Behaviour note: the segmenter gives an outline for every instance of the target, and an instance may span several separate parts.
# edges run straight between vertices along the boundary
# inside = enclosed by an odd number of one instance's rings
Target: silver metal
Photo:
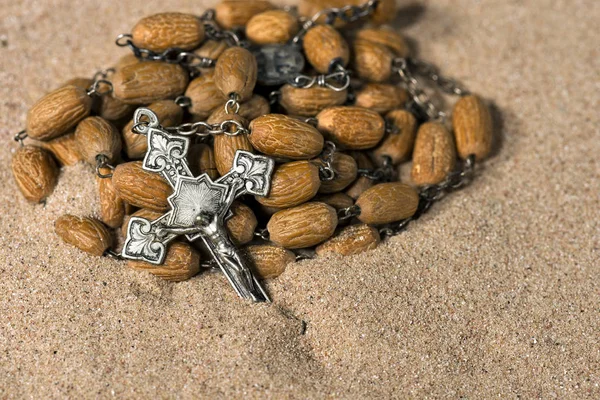
[[[291,43],[286,44],[278,44],[255,47],[251,49],[256,59],[258,68],[257,81],[263,85],[268,86],[280,85],[292,80],[301,73],[305,65],[305,60],[301,46]]]
[[[103,179],[110,178],[113,176],[113,172],[116,168],[108,163],[108,158],[106,155],[102,154],[98,154],[96,157],[96,164],[95,171],[98,177],[103,178]],[[111,172],[107,174],[102,173],[101,170],[105,168],[110,170]]]
[[[240,109],[240,104],[238,100],[239,96],[235,93],[231,93],[229,100],[225,103],[224,109],[226,114],[238,114]],[[233,113],[231,109],[231,108],[233,107]]]
[[[350,85],[351,81],[349,72],[339,63],[334,63],[330,73],[314,76],[310,76],[299,74],[289,81],[290,84],[298,88],[308,89],[314,86],[325,87],[339,92],[347,89]]]
[[[368,169],[364,168],[358,169],[358,175],[365,177],[373,181],[380,182],[388,182],[392,180],[394,176],[394,169],[391,157],[383,154],[383,161],[381,166],[377,168],[372,169]]]
[[[361,210],[359,206],[355,204],[349,207],[340,209],[337,210],[338,219],[339,221],[343,221],[359,216],[361,212]]]
[[[28,136],[26,130],[22,130],[16,134],[14,134],[16,135],[12,138],[22,146],[24,146],[24,141]]]
[[[244,260],[237,251],[224,228],[224,222],[231,215],[230,206],[235,199],[244,194],[259,196],[267,196],[270,188],[270,181],[275,162],[270,158],[242,151],[236,153],[231,171],[215,181],[205,174],[195,177],[191,174],[186,158],[190,142],[190,138],[171,134],[160,126],[156,115],[150,109],[138,108],[134,115],[134,124],[138,124],[144,117],[148,123],[138,125],[137,130],[147,135],[148,151],[143,162],[143,170],[161,174],[173,188],[175,192],[167,199],[172,210],[153,222],[136,216],[130,219],[127,230],[128,234],[122,252],[123,258],[145,261],[157,265],[163,263],[166,256],[168,243],[181,235],[185,235],[190,242],[201,238],[223,272],[240,297],[260,301],[269,301],[268,297]]]
[[[106,79],[103,78],[99,79],[95,79],[94,83],[90,87],[87,91],[87,96],[94,96],[92,95],[102,96],[110,94],[113,90],[113,86],[111,82]],[[104,85],[108,88],[103,89],[100,85]]]
[[[335,153],[337,149],[335,144],[330,141],[326,141],[324,148],[320,156],[321,161],[322,160],[323,164],[319,166],[319,173],[321,181],[329,181],[334,180],[337,174],[333,167],[333,161]]]

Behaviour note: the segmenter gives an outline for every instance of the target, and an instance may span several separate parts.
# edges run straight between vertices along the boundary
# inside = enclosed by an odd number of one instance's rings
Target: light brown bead
[[[417,133],[413,154],[413,163],[411,173],[413,181],[418,185],[430,185],[437,184],[443,181],[454,168],[456,160],[456,152],[454,142],[451,134],[441,123],[434,122],[422,124]]]
[[[92,105],[92,99],[87,94],[85,89],[74,86],[64,86],[49,93],[40,99],[32,106],[27,115],[26,130],[29,138],[46,141],[56,138],[66,133],[80,121],[89,115]]]
[[[151,222],[163,216],[165,213],[146,209],[140,209],[130,215],[125,216],[123,222],[121,230],[123,237],[127,237],[128,229],[128,225],[131,217],[138,217],[143,218]]]
[[[356,38],[379,44],[385,46],[393,52],[395,56],[404,58],[409,55],[409,48],[404,38],[390,26],[383,26],[381,27],[377,27],[365,28],[358,31],[356,35]]]
[[[419,202],[419,196],[416,190],[409,185],[399,182],[390,182],[386,183],[380,183],[372,187],[361,194],[356,201],[361,211],[358,219],[366,224],[377,225],[385,224],[405,219],[413,216],[417,209]]]
[[[247,50],[241,47],[231,47],[224,51],[217,61],[214,74],[214,81],[217,87],[225,97],[229,97],[234,94],[237,95],[239,103],[249,100],[252,96],[257,78],[257,63],[254,55]]]
[[[200,269],[200,254],[188,244],[179,242],[175,242],[169,245],[164,263],[160,265],[156,265],[141,261],[128,260],[127,266],[135,270],[148,272],[159,278],[169,281],[177,282],[189,279],[197,274]]]
[[[270,113],[270,106],[268,100],[259,95],[254,95],[247,101],[240,104],[240,108],[237,114],[241,117],[248,121],[251,121],[259,117]],[[222,107],[216,107],[206,121],[211,124],[219,123],[225,120],[229,119],[229,114],[226,113],[224,102]]]
[[[214,181],[219,177],[219,173],[217,169],[214,154],[212,147],[206,144],[200,143],[191,146],[188,152],[188,160],[191,172],[195,176],[205,173]]]
[[[247,134],[243,133],[234,136],[222,134],[214,136],[214,156],[217,169],[220,175],[225,175],[230,171],[233,165],[233,161],[238,150],[242,150],[250,152],[255,152]],[[236,120],[246,127],[248,123],[241,117],[235,114],[231,114],[226,118]]]
[[[75,139],[74,131],[71,132],[51,140],[43,142],[36,142],[37,145],[52,153],[52,154],[59,164],[65,166],[72,166],[83,160],[79,151]]]
[[[204,74],[190,81],[188,88],[186,89],[185,96],[189,97],[191,101],[191,105],[188,109],[191,114],[200,119],[206,119],[212,112],[216,108],[223,105],[227,100],[227,99],[216,86],[212,74]]]
[[[114,96],[123,102],[129,104],[146,104],[154,102],[158,100],[174,98],[184,93],[188,83],[188,73],[179,65],[170,63],[153,61],[148,61],[130,65],[117,70],[113,76],[112,80],[114,91]]]
[[[328,88],[316,86],[307,89],[297,88],[289,84],[285,84],[280,90],[281,94],[280,99],[280,104],[289,114],[307,117],[312,117],[316,115],[325,108],[332,106],[341,105],[345,103],[348,95],[347,90],[340,91],[336,91]]]
[[[12,172],[16,183],[23,196],[29,201],[34,203],[38,203],[46,199],[53,191],[57,183],[59,170],[54,160],[49,152],[37,146],[28,145],[19,148],[14,154],[11,165]]]
[[[318,12],[328,8],[341,8],[347,6],[360,6],[365,4],[366,0],[300,0],[298,7],[299,15],[306,17],[312,17]],[[376,24],[381,24],[393,21],[396,15],[396,0],[380,0],[376,9],[369,17],[369,21]],[[334,26],[339,27],[346,25],[346,23],[338,18],[337,18]],[[319,19],[319,23],[324,23],[325,19],[324,16]]]
[[[79,151],[84,161],[94,166],[97,164],[96,157],[100,155],[105,156],[110,164],[118,159],[122,146],[121,137],[116,128],[108,121],[100,117],[87,117],[78,124],[75,133],[75,140]]]
[[[396,165],[409,159],[413,149],[417,129],[417,121],[413,114],[406,110],[393,110],[386,115],[386,120],[392,125],[393,129],[373,151],[372,153],[374,161],[379,165],[383,165],[384,160],[384,156],[390,157],[393,164]]]
[[[269,156],[293,160],[310,159],[320,154],[323,148],[324,138],[316,128],[311,125],[288,116],[281,114],[268,114],[255,119],[250,124],[251,133],[249,139],[255,149]]]
[[[233,216],[227,220],[225,224],[230,237],[235,245],[239,246],[248,243],[254,239],[254,232],[258,224],[256,216],[250,207],[238,201],[237,201],[232,204],[231,209]]]
[[[380,0],[373,14],[369,18],[370,21],[375,24],[384,24],[389,23],[395,20],[397,13],[397,0]],[[363,0],[352,0],[350,1],[356,5],[359,5],[363,3]]]
[[[377,112],[359,107],[353,107],[337,106],[327,108],[319,113],[317,116],[318,123],[317,127],[324,135],[343,147],[356,150],[367,149],[371,148],[377,145],[382,138],[385,132],[385,121]]]
[[[124,118],[132,116],[135,109],[134,105],[125,103],[115,97],[111,94],[105,94],[100,97],[98,106],[96,111],[99,116],[107,120],[112,121],[118,121]]]
[[[172,100],[162,100],[153,103],[147,106],[145,106],[156,114],[162,127],[170,127],[180,125],[183,118],[183,109]],[[131,132],[135,121],[131,120],[122,128],[122,133],[124,145],[127,155],[131,159],[139,159],[144,157],[147,151],[147,136]]]
[[[369,83],[357,91],[355,105],[359,107],[370,109],[382,114],[386,113],[394,109],[403,108],[408,99],[408,92],[404,89],[396,85],[391,84]]]
[[[271,181],[271,187],[268,196],[264,197],[256,197],[257,201],[261,204],[268,207],[286,208],[301,204],[309,200],[317,194],[321,183],[320,180],[318,167],[309,161],[295,161],[276,166]]]
[[[143,170],[141,161],[136,161],[118,165],[114,171],[112,179],[115,188],[119,197],[128,203],[136,207],[148,209],[161,212],[167,211],[169,207],[167,199],[172,193],[172,189],[168,182],[158,174]]]
[[[215,6],[215,17],[217,22],[222,28],[227,29],[242,27],[246,26],[249,20],[255,15],[274,8],[274,7],[269,1],[257,0],[224,0]]]
[[[336,193],[323,195],[319,195],[314,198],[314,201],[321,202],[326,204],[336,209],[337,210],[350,207],[354,204],[354,200],[349,196],[345,193],[340,192]]]
[[[280,246],[290,249],[305,248],[314,246],[326,240],[332,236],[337,226],[338,221],[337,214],[334,208],[324,203],[314,202],[309,202],[304,204],[275,213],[268,222],[267,227],[271,241]]]
[[[491,114],[487,106],[480,97],[473,95],[467,95],[460,98],[455,105],[452,114],[452,121],[458,154],[461,159],[467,159],[469,155],[474,154],[477,160],[485,159],[489,154],[492,148],[493,130]]]
[[[253,270],[260,279],[269,279],[274,278],[282,274],[289,263],[295,262],[295,257],[294,253],[281,247],[270,245],[252,245],[245,248],[244,252]]]
[[[112,245],[112,237],[110,232],[106,226],[97,219],[86,217],[79,217],[67,214],[62,216],[55,221],[55,232],[63,241],[85,252],[95,256],[102,256],[107,249]]]
[[[117,70],[121,69],[130,65],[136,64],[141,62],[142,61],[133,54],[131,52],[127,54],[119,58],[119,59],[115,65],[115,70]]]
[[[215,40],[206,40],[199,48],[194,51],[197,56],[217,60],[221,55],[229,46],[227,42],[223,40],[219,41]]]
[[[353,62],[355,71],[360,78],[373,82],[384,82],[390,79],[392,72],[392,63],[394,56],[392,52],[386,46],[362,39],[356,39],[354,42],[354,55]]]
[[[333,253],[345,256],[357,254],[370,250],[375,249],[380,242],[380,236],[377,229],[365,224],[348,225],[342,229],[333,237],[316,248],[316,253],[320,256],[329,253]]]
[[[172,12],[151,15],[141,19],[132,30],[132,41],[138,47],[156,52],[162,52],[170,48],[178,48],[184,50],[192,50],[200,45],[204,38],[204,26],[202,21],[194,15]]]
[[[96,177],[98,188],[100,207],[100,212],[101,220],[108,226],[112,228],[118,228],[123,224],[126,208],[125,203],[118,195],[111,178],[104,178]],[[100,171],[106,173],[110,171]]]
[[[348,195],[353,199],[357,199],[364,191],[370,188],[374,185],[374,181],[368,177],[364,176],[358,176],[351,185],[348,186],[345,192]],[[356,160],[356,162],[358,169],[372,170],[374,167],[373,163],[370,159],[365,153],[361,152],[354,152],[350,155]]]
[[[305,34],[303,41],[303,48],[307,59],[310,63],[318,72],[323,74],[328,72],[333,61],[339,61],[343,66],[347,65],[349,58],[349,49],[346,41],[336,29],[329,25],[316,25]]]
[[[252,42],[259,45],[276,44],[284,44],[290,41],[296,34],[299,30],[299,26],[298,19],[288,12],[281,10],[269,10],[253,16],[248,22],[246,26],[246,36]]]
[[[335,177],[331,180],[322,180],[319,190],[319,193],[326,194],[339,192],[343,190],[355,180],[357,176],[357,163],[353,157],[344,153],[336,152],[333,156],[332,167],[335,172]],[[320,158],[313,161],[319,166],[323,166],[325,164]]]
[[[94,84],[94,80],[90,78],[82,77],[75,77],[68,80],[61,85],[61,87],[70,86],[74,86],[82,89],[87,91]]]

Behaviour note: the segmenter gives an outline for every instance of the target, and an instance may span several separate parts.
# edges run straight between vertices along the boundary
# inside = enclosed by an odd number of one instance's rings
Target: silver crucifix
[[[191,241],[201,238],[223,272],[240,297],[260,301],[269,301],[268,297],[243,258],[239,254],[230,239],[224,227],[225,220],[231,215],[230,206],[237,197],[246,194],[264,196],[268,195],[274,164],[272,159],[243,151],[237,151],[231,171],[213,182],[208,175],[192,176],[186,158],[189,146],[189,138],[170,134],[160,126],[157,116],[150,109],[138,108],[134,115],[134,125],[139,133],[147,135],[148,150],[143,162],[143,169],[149,171],[161,174],[175,190],[168,200],[172,210],[153,222],[139,217],[132,217],[129,222],[122,255],[126,259],[141,260],[154,264],[162,264],[166,256],[168,243],[180,235],[185,235]],[[145,117],[148,122],[141,122]]]

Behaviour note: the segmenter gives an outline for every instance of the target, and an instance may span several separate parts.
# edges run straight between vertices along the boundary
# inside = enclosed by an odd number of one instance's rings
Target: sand
[[[152,397],[337,398],[600,398],[600,366],[600,204],[599,37],[600,1],[501,1],[447,0],[407,3],[398,22],[418,46],[418,56],[439,65],[444,73],[461,79],[471,90],[493,101],[499,146],[470,187],[443,200],[404,233],[369,253],[347,258],[330,257],[297,263],[267,285],[274,304],[258,305],[239,301],[222,276],[208,272],[182,284],[165,283],[145,273],[130,271],[117,261],[90,257],[61,243],[53,232],[53,220],[65,212],[93,216],[98,210],[92,171],[81,165],[63,170],[58,188],[45,205],[28,205],[18,193],[8,167],[16,146],[10,137],[24,126],[26,110],[38,97],[72,76],[90,76],[98,68],[110,66],[125,51],[112,44],[116,34],[129,31],[139,16],[169,9],[201,13],[205,2],[151,0],[130,2],[0,0],[0,134],[3,142],[0,161],[0,398],[147,398]]]

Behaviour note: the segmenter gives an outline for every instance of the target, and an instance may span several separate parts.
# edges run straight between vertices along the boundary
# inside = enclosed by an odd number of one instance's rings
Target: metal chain
[[[205,36],[209,39],[219,41],[223,40],[232,46],[247,47],[248,45],[245,41],[241,40],[239,36],[235,32],[221,29],[215,21],[215,17],[216,13],[214,9],[207,9],[199,18],[204,24]]]
[[[332,64],[329,74],[324,74],[311,77],[306,75],[301,74],[289,81],[289,84],[297,88],[307,89],[316,85],[320,87],[325,87],[339,92],[347,89],[350,85],[350,72],[344,68],[343,65],[335,60]]]
[[[226,114],[231,114],[232,112],[231,107],[235,108],[234,109],[233,114],[238,114],[240,109],[239,96],[237,93],[232,93],[229,95],[229,99],[225,104],[224,109]]]
[[[428,63],[424,61],[412,58],[408,58],[407,61],[411,70],[417,75],[426,77],[438,86],[444,93],[459,96],[469,95],[469,91],[460,84],[456,80],[440,75],[439,70],[435,65]]]
[[[320,156],[322,163],[319,167],[319,175],[321,181],[329,181],[334,180],[337,174],[333,167],[333,161],[335,153],[337,149],[335,144],[330,141],[326,141],[324,148]]]
[[[361,211],[360,207],[355,204],[349,207],[343,208],[337,210],[338,221],[344,221],[356,217],[360,215]]]
[[[373,181],[380,182],[389,182],[393,180],[394,174],[394,169],[391,157],[383,154],[383,159],[382,166],[374,169],[368,169],[364,168],[358,169],[358,175],[365,177]]]
[[[21,131],[14,135],[13,139],[20,144],[21,147],[25,146],[24,145],[24,141],[28,136],[26,130],[21,130]]]
[[[223,134],[229,136],[234,136],[242,134],[249,134],[249,130],[242,125],[239,121],[231,120],[226,120],[219,123],[211,124],[202,121],[191,123],[187,123],[174,127],[160,127],[160,129],[183,136],[192,136],[194,135],[203,138],[213,135],[219,135]],[[140,132],[139,127],[148,126],[148,121],[140,121],[132,127],[132,132],[139,134],[144,134]]]
[[[266,241],[270,241],[270,237],[267,228],[257,228],[254,233],[254,236],[262,240]]]
[[[357,21],[370,15],[373,13],[379,3],[379,0],[370,0],[360,5],[349,5],[339,8],[334,7],[321,10],[314,15],[311,18],[304,22],[300,30],[292,40],[293,44],[298,44],[302,39],[309,29],[313,27],[322,16],[326,16],[325,24],[333,25],[338,18],[342,21],[349,23]]]
[[[110,178],[113,176],[113,172],[116,168],[108,163],[108,158],[106,155],[102,154],[98,154],[96,157],[96,166],[95,170],[98,177],[105,179],[106,178]],[[103,169],[108,169],[112,172],[110,172],[106,174],[100,171]]]

